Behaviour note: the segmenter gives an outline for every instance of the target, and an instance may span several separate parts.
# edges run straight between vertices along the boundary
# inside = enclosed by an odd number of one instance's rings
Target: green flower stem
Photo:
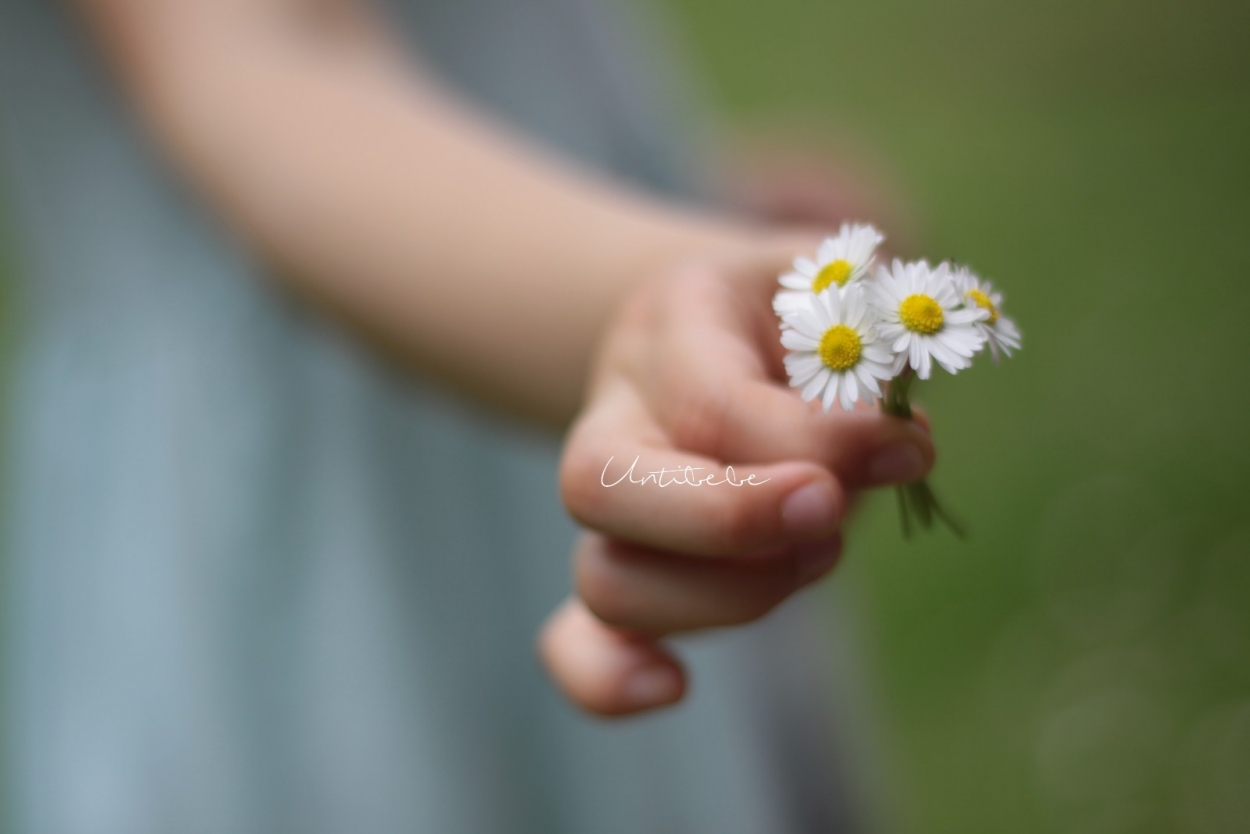
[[[942,507],[926,478],[918,482],[896,487],[903,538],[911,538],[911,519],[913,515],[922,529],[931,529],[934,519],[940,520],[959,538],[965,538],[965,528],[951,514]],[[910,389],[916,378],[913,370],[909,366],[887,386],[886,396],[882,399],[882,409],[885,413],[905,419],[914,419],[910,401]]]
[[[904,487],[900,486],[895,489],[898,502],[901,526],[904,539],[910,539],[912,533],[910,519],[910,513],[908,507],[908,498],[906,493]]]

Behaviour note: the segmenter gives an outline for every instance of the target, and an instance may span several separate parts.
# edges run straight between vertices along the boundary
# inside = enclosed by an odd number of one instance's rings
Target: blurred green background
[[[790,120],[818,121],[888,162],[909,194],[924,232],[924,255],[965,260],[1007,291],[1006,307],[1026,333],[1019,358],[930,384],[919,392],[934,420],[942,458],[934,483],[974,528],[966,543],[938,533],[904,545],[888,499],[870,507],[839,583],[864,623],[888,745],[889,792],[885,799],[902,830],[913,832],[1250,833],[1250,467],[1245,370],[1250,350],[1250,7],[1245,2],[910,0],[679,0],[673,5],[700,67],[731,117],[743,125]]]

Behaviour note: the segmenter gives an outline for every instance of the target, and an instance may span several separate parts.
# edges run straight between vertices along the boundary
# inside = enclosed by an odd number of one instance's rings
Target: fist
[[[586,528],[573,553],[574,595],[551,616],[540,635],[540,656],[557,684],[577,705],[603,716],[635,713],[680,701],[688,684],[682,666],[661,641],[668,634],[751,623],[832,569],[841,554],[843,522],[855,494],[863,488],[921,480],[931,469],[935,454],[926,424],[886,416],[874,408],[824,414],[817,403],[805,403],[786,382],[778,322],[769,302],[793,253],[812,247],[789,239],[751,254],[682,264],[642,286],[624,302],[605,333],[594,367],[585,406],[567,438],[560,468],[560,490],[568,511]]]

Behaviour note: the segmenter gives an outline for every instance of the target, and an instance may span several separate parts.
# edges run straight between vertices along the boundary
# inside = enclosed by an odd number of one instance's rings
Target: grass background
[[[1007,307],[1025,330],[1025,351],[1006,367],[985,366],[922,389],[944,455],[935,483],[974,527],[963,544],[941,534],[903,545],[889,500],[872,505],[840,581],[863,617],[888,728],[892,810],[907,832],[1120,833],[1250,831],[1250,462],[1245,370],[1250,348],[1250,7],[1238,2],[914,0],[678,0],[673,4],[699,66],[732,119],[745,125],[803,116],[887,159],[923,221],[925,254],[968,261],[1007,290]]]

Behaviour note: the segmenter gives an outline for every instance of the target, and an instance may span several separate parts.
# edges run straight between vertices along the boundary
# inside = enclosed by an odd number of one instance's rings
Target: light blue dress
[[[22,834],[168,834],[381,832],[585,834],[776,834],[852,830],[845,758],[833,746],[833,646],[801,600],[754,628],[692,640],[684,647],[696,684],[689,703],[663,715],[610,725],[584,717],[562,702],[536,666],[531,643],[542,618],[567,594],[568,553],[575,531],[560,509],[554,480],[557,440],[525,431],[384,366],[340,329],[291,303],[162,166],[66,9],[50,0],[5,0],[0,5],[0,107],[7,197],[19,251],[19,342],[10,395],[4,615],[5,821]],[[553,146],[654,188],[676,192],[688,187],[667,119],[611,9],[595,0],[418,0],[395,4],[396,25],[463,93]]]

